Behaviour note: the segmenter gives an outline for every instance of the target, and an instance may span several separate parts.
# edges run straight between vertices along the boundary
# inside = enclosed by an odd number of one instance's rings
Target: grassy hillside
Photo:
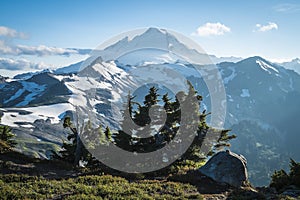
[[[3,199],[203,199],[196,187],[189,184],[185,184],[176,182],[168,182],[152,180],[145,180],[132,182],[120,177],[114,177],[110,175],[105,175],[99,176],[95,175],[89,176],[83,176],[75,178],[70,178],[58,180],[49,180],[41,177],[21,175],[2,175],[0,178],[0,194]]]
[[[56,161],[42,160],[26,156],[17,152],[8,152],[0,155],[0,195],[1,199],[210,199],[214,200],[231,199],[246,199],[250,200],[255,199],[294,199],[284,195],[279,195],[268,188],[252,188],[251,186],[244,188],[233,188],[223,183],[218,183],[196,171],[190,171],[184,174],[175,175],[166,177],[148,177],[135,175],[125,176],[122,174],[109,175],[99,171],[89,171],[85,169],[76,169],[68,164],[61,161]]]

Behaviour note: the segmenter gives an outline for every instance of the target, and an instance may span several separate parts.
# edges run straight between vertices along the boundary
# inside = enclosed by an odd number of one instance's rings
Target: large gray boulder
[[[236,154],[227,150],[228,151],[223,151],[216,154],[203,166],[199,169],[200,172],[218,182],[226,183],[232,186],[236,187],[240,187],[244,185],[248,180],[247,168],[246,167],[247,162],[244,156]]]

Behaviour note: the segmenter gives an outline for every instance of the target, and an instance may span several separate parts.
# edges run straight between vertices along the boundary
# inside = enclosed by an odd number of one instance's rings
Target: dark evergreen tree
[[[290,173],[291,183],[299,187],[300,189],[300,162],[296,162],[292,159],[290,159]]]
[[[63,141],[62,149],[58,154],[54,152],[53,154],[53,158],[56,159],[61,159],[68,162],[72,163],[75,167],[80,165],[80,160],[87,163],[87,165],[88,165],[93,162],[94,158],[92,156],[83,144],[82,142],[79,134],[77,128],[74,127],[71,121],[71,118],[67,116],[64,120],[63,126],[64,128],[68,128],[72,131],[71,132],[67,137],[68,141],[69,142]],[[94,138],[90,121],[85,125],[83,125],[81,134],[85,133],[84,137],[88,142],[89,140],[89,136],[93,137]],[[90,143],[88,144],[92,145],[94,144]],[[93,141],[95,140],[90,140]]]
[[[155,135],[159,133],[159,129],[157,131],[155,125],[159,125],[160,119],[161,121],[160,116],[158,113],[153,113],[152,117],[153,117],[151,120],[150,115],[150,111],[155,112],[159,112],[160,108],[157,104],[161,101],[157,98],[159,98],[158,89],[157,90],[154,86],[149,89],[149,90],[148,94],[144,97],[144,101],[142,107],[139,103],[138,105],[138,109],[134,112],[133,116],[133,120],[135,124],[139,125],[140,127],[136,129],[135,128],[136,132],[132,138],[133,146],[134,151],[141,152],[150,152],[155,150],[156,149],[155,142]]]
[[[283,170],[275,171],[271,177],[271,180],[270,187],[272,187],[276,188],[277,191],[283,191],[287,188],[292,185],[297,187],[300,188],[300,162],[296,162],[292,159],[290,159],[290,173],[288,174]]]
[[[0,128],[0,153],[4,153],[13,150],[11,149],[15,147],[16,143],[17,144],[14,139],[15,135],[10,131],[12,131],[10,127],[5,125],[1,125]]]
[[[153,88],[152,86],[149,90],[149,94],[145,96],[145,98],[144,103],[145,107],[149,108],[154,105],[155,105],[159,102],[158,97],[161,96],[157,93],[158,89],[153,86]]]
[[[208,126],[206,122],[206,116],[210,114],[204,111],[200,114],[200,105],[202,98],[194,89],[190,82],[188,94],[181,92],[177,93],[174,101],[172,101],[167,94],[163,95],[161,99],[159,99],[158,89],[151,87],[148,94],[145,97],[143,105],[133,102],[134,97],[128,96],[128,101],[126,113],[123,114],[125,124],[129,124],[133,123],[130,128],[126,127],[126,135],[122,129],[117,134],[113,136],[117,145],[122,148],[129,151],[144,152],[151,152],[163,147],[175,137],[175,135],[184,140],[192,125],[194,123],[196,128],[193,136],[194,138],[192,144],[188,149],[173,166],[184,165],[187,163],[191,163],[201,162],[206,159],[206,155],[201,154],[201,146],[207,134],[217,134],[219,137],[215,140],[205,144],[210,149],[212,154],[224,147],[229,146],[228,141],[236,137],[233,135],[229,136],[228,134],[229,130],[216,130]],[[158,131],[152,126],[148,125],[156,125],[155,122],[160,121],[154,113],[151,120],[149,115],[151,110],[158,111],[161,107],[159,104],[162,99],[163,104],[162,104],[167,116],[165,122]],[[181,116],[182,110],[189,113],[184,116]],[[133,103],[137,104],[137,109],[133,109]],[[139,138],[140,134],[147,137]],[[140,127],[134,125],[136,125],[142,126]]]
[[[122,111],[123,116],[123,120],[121,123],[121,128],[117,133],[113,134],[113,140],[116,145],[121,148],[128,151],[132,151],[132,139],[133,129],[134,131],[137,127],[133,121],[132,119],[133,109],[133,103],[134,105],[133,99],[136,98],[130,95],[132,94],[129,93],[127,98],[127,102],[125,103],[123,113]]]

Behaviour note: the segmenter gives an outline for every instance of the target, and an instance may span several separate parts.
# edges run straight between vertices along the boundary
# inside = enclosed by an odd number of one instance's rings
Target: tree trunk
[[[82,144],[79,134],[77,134],[76,137],[76,146],[75,155],[74,164],[75,166],[79,166],[79,162],[82,154]]]
[[[75,137],[76,141],[76,148],[74,154],[74,164],[75,166],[79,166],[79,162],[82,155],[82,143],[78,132],[76,128],[74,128],[70,127],[72,132],[75,134],[76,138]]]

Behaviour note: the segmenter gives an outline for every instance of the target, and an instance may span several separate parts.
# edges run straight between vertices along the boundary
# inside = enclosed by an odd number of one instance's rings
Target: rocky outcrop
[[[247,162],[245,158],[241,155],[236,154],[227,150],[228,151],[223,151],[218,153],[211,158],[204,166],[199,169],[200,172],[205,175],[211,178],[217,182],[226,183],[232,186],[236,187],[240,187],[245,185],[248,181],[247,167],[246,166]]]

